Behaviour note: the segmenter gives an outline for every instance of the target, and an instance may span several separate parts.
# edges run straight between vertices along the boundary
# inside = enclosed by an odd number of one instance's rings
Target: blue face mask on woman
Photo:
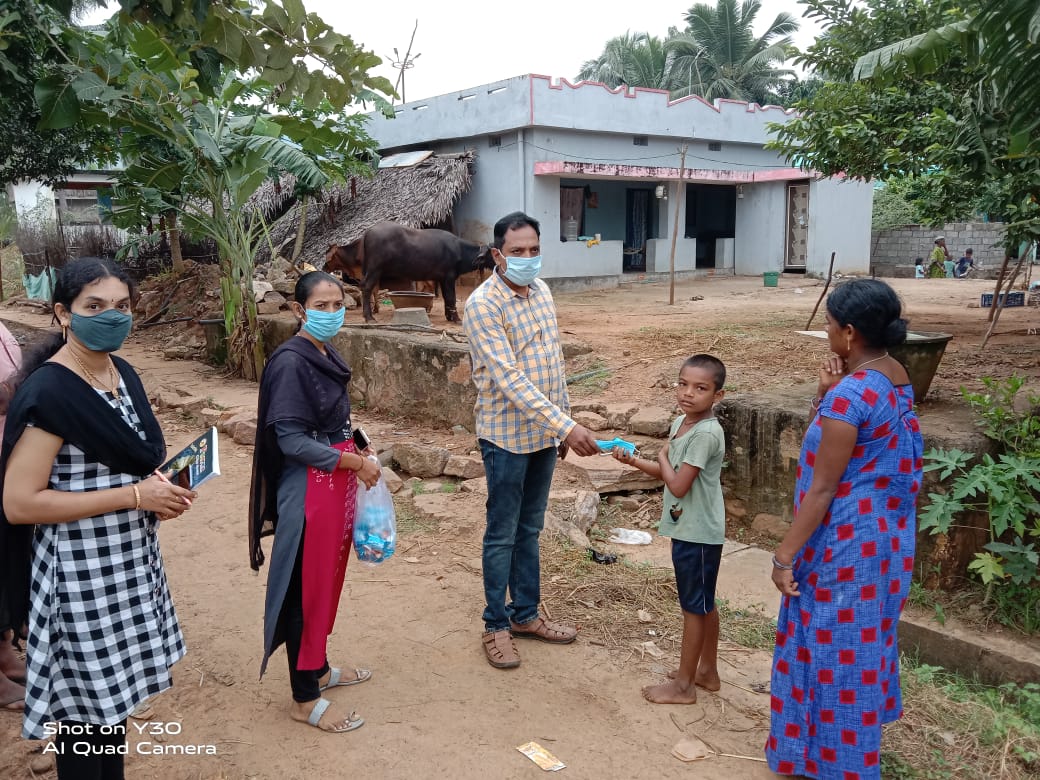
[[[341,308],[336,311],[330,312],[310,309],[306,310],[306,319],[301,329],[322,343],[327,342],[333,338],[343,326],[345,315],[345,309]]]
[[[510,281],[519,286],[528,286],[537,278],[540,272],[543,258],[539,255],[532,257],[518,257],[510,256],[506,258],[507,264],[504,276]]]
[[[85,316],[73,313],[71,319],[70,328],[79,341],[90,350],[97,352],[109,352],[118,351],[129,334],[132,326],[132,315],[115,309],[110,309],[97,315]]]

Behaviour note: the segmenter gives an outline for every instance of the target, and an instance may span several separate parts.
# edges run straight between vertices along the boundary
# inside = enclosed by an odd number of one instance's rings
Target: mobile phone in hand
[[[358,427],[353,430],[352,438],[356,448],[359,451],[363,451],[371,445],[371,440],[362,428]]]

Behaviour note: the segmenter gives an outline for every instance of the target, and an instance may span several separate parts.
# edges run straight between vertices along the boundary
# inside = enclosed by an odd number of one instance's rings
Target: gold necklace
[[[859,371],[862,367],[871,363],[876,362],[889,356],[889,354],[886,350],[882,355],[878,357],[861,363],[854,369],[850,369],[849,372],[851,374]]]
[[[110,378],[114,379],[113,386],[111,390],[89,370],[79,358],[71,346],[68,351],[77,365],[87,377],[91,380],[93,384],[99,386],[104,390],[111,393],[118,401],[119,397],[119,378],[115,371],[114,366],[110,357],[108,366],[109,370]]]

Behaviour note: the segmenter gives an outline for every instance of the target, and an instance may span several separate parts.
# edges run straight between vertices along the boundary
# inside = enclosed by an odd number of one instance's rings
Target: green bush
[[[979,423],[987,437],[999,443],[1003,451],[995,458],[987,453],[980,458],[957,449],[932,449],[925,454],[925,471],[938,471],[941,480],[953,479],[947,493],[929,493],[929,503],[920,514],[920,526],[933,534],[946,533],[955,525],[957,516],[968,511],[985,511],[989,519],[989,540],[968,567],[987,585],[987,602],[995,586],[1011,590],[1003,596],[1021,595],[1024,599],[1008,598],[1000,601],[1033,604],[1026,598],[1040,582],[1040,418],[1036,413],[1040,397],[1029,395],[1024,409],[1018,397],[1025,380],[1015,375],[1006,380],[982,379],[987,392],[976,394],[961,391],[964,398],[981,417]],[[1040,616],[1026,615],[1025,623],[1040,629]]]

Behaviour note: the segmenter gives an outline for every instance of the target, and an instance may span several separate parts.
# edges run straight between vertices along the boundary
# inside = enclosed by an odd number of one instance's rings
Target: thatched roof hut
[[[456,154],[442,155],[414,153],[418,161],[404,160],[402,164],[379,168],[373,178],[353,177],[347,181],[330,186],[317,201],[308,205],[303,248],[299,260],[321,267],[328,247],[333,244],[347,246],[360,238],[369,227],[378,222],[388,220],[416,228],[439,226],[449,221],[457,200],[470,188],[475,154],[472,150]],[[270,247],[279,248],[296,237],[301,210],[294,206],[270,227],[270,243],[264,242],[257,252],[256,261],[261,264],[270,258]],[[258,196],[263,203],[275,200],[274,194],[264,192],[274,184],[266,182]],[[394,162],[388,158],[382,164]]]

